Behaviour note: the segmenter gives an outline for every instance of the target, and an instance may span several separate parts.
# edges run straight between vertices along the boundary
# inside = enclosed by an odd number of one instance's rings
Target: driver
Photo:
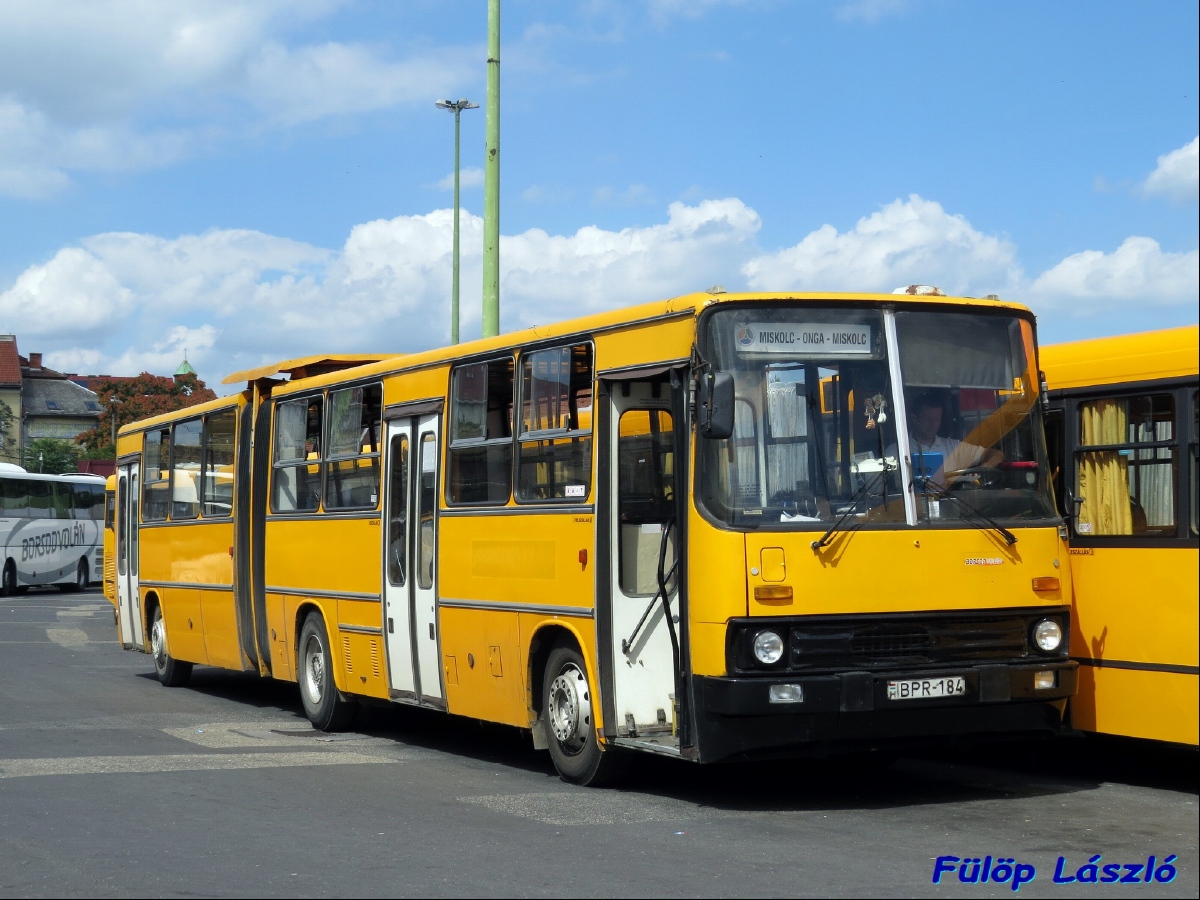
[[[940,435],[945,401],[939,392],[928,391],[917,395],[909,410],[910,448],[914,462],[927,455],[940,454],[943,463],[932,476],[934,483],[944,483],[946,472],[956,472],[978,466],[991,467],[1002,460],[1002,454],[993,448],[986,448]],[[896,455],[897,445],[893,442],[884,452],[888,455]]]

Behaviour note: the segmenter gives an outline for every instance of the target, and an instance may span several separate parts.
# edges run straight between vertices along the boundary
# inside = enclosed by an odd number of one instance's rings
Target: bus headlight
[[[1033,629],[1034,640],[1039,649],[1045,652],[1052,652],[1058,650],[1061,644],[1063,636],[1062,629],[1058,622],[1050,619],[1045,619],[1038,622]]]
[[[763,630],[756,635],[753,642],[753,650],[756,660],[765,665],[772,665],[780,660],[784,651],[784,641],[775,631]]]

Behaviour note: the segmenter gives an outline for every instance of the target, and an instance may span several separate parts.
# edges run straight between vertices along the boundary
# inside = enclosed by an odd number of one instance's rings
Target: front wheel
[[[11,560],[7,560],[3,568],[0,584],[0,595],[8,596],[17,592],[15,564]]]
[[[624,774],[628,766],[628,757],[616,750],[603,750],[598,741],[593,714],[593,694],[588,681],[583,657],[571,646],[558,646],[550,653],[544,677],[542,713],[546,720],[550,753],[555,766],[564,781],[581,785],[596,786],[613,783]]]
[[[354,717],[355,709],[354,704],[343,699],[335,684],[328,638],[322,615],[313,611],[307,617],[302,628],[298,647],[297,670],[301,696],[306,715],[314,727],[321,731],[341,731],[349,727]]]
[[[186,685],[192,672],[193,664],[175,659],[169,655],[165,627],[160,606],[155,606],[151,628],[151,648],[158,679],[163,686],[178,687]]]

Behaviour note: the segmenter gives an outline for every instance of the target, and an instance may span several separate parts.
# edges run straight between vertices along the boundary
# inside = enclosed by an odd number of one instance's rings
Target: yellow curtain
[[[1083,500],[1079,510],[1077,531],[1082,534],[1107,535],[1124,535],[1133,534],[1127,459],[1115,450],[1082,453],[1080,458],[1077,496]],[[1127,443],[1127,415],[1124,401],[1105,399],[1081,405],[1081,444],[1086,445],[1102,445]]]

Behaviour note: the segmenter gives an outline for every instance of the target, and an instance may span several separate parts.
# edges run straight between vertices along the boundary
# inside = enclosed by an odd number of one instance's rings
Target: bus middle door
[[[616,737],[676,747],[674,712],[675,702],[674,650],[666,616],[669,608],[678,635],[677,575],[675,568],[678,551],[675,492],[675,441],[670,384],[662,381],[625,381],[610,383],[607,436],[609,467],[602,501],[608,505],[609,578],[608,611],[597,611],[605,617],[610,644],[612,706],[606,705],[606,723]]]

